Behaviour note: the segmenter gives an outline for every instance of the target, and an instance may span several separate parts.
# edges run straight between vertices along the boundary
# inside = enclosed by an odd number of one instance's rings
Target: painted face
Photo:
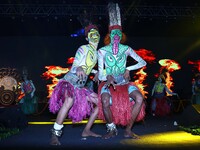
[[[113,29],[115,30],[111,30],[110,36],[112,45],[114,43],[119,43],[122,37],[122,33],[121,30],[117,29]]]
[[[88,34],[88,41],[94,43],[98,43],[100,39],[100,35],[98,31],[99,30],[93,29],[92,28]]]

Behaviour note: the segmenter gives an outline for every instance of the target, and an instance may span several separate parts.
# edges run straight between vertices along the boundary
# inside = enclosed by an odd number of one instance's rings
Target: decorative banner
[[[145,80],[147,76],[147,74],[144,70],[146,69],[146,66],[140,69],[136,72],[136,76],[134,76],[134,79],[136,79],[134,82],[138,87],[146,99],[146,94],[148,94],[148,92],[143,89],[148,86],[142,82],[146,81]],[[156,59],[154,54],[152,53],[153,52],[145,49],[141,49],[134,51],[148,63],[153,63],[155,60]]]
[[[181,67],[176,61],[169,59],[163,59],[159,60],[159,64],[163,67],[160,68],[160,74],[164,73],[166,76],[166,85],[170,91],[172,91],[171,88],[172,87],[174,86],[173,79],[170,75],[174,70],[178,70],[182,68]],[[167,94],[168,96],[171,94]]]
[[[59,66],[46,66],[44,67],[48,70],[42,74],[42,78],[43,77],[47,79],[51,79],[50,78],[52,79],[52,84],[47,84],[48,95],[47,98],[50,98],[54,88],[58,82],[59,80],[57,77],[67,73],[69,70],[69,68],[63,68]]]

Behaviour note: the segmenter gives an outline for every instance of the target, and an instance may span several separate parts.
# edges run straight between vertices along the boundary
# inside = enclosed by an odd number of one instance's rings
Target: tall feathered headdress
[[[120,9],[117,3],[112,3],[112,2],[108,4],[109,20],[110,21],[109,24],[109,32],[114,29],[118,29],[122,30],[121,21]]]

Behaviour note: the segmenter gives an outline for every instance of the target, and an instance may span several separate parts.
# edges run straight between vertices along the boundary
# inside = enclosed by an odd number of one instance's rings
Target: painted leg
[[[59,139],[62,135],[62,131],[61,129],[63,128],[63,124],[64,120],[67,116],[68,112],[71,107],[73,103],[73,99],[71,98],[67,98],[64,103],[59,112],[58,113],[55,124],[54,123],[54,128],[51,130],[52,136],[51,135],[50,145],[61,145],[60,141],[59,140]]]
[[[102,104],[104,116],[107,123],[106,125],[107,127],[107,134],[102,137],[104,139],[108,139],[113,137],[117,135],[118,133],[117,128],[116,130],[116,125],[113,123],[112,118],[112,113],[110,107],[110,94],[106,93],[103,93],[101,97],[102,101]]]
[[[94,122],[97,117],[98,113],[98,109],[97,105],[98,101],[98,96],[95,94],[93,94],[90,99],[90,103],[91,101],[95,106],[93,111],[90,116],[85,128],[84,129],[82,133],[82,137],[87,137],[91,136],[96,137],[100,137],[102,136],[91,131],[91,128]]]
[[[124,133],[124,137],[128,138],[139,139],[139,136],[132,132],[132,128],[135,121],[141,109],[143,101],[143,97],[139,91],[134,91],[130,93],[130,97],[134,99],[135,101],[135,103],[132,110],[132,117],[130,122],[127,126]]]

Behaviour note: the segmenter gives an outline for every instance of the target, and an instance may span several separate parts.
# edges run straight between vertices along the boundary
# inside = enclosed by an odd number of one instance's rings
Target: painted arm
[[[130,47],[128,47],[128,51],[127,52],[128,54],[127,55],[131,56],[136,62],[137,60],[137,63],[126,68],[126,69],[130,71],[130,70],[134,70],[139,69],[145,66],[147,65],[145,64],[147,64],[145,60],[144,60]]]
[[[80,67],[85,59],[86,55],[87,54],[86,49],[83,48],[83,46],[80,46],[77,51],[74,58],[73,64],[71,70],[72,73],[76,73],[77,68]]]
[[[102,50],[98,50],[98,79],[101,81],[106,81],[107,79],[106,78],[106,74],[104,70],[104,58]]]
[[[173,95],[177,95],[178,97],[178,94],[171,91],[169,89],[166,85],[165,88],[165,89],[168,94]]]
[[[155,91],[156,83],[155,83],[152,90],[151,96],[153,96],[153,95]]]
[[[86,56],[88,51],[86,47],[83,45],[84,46],[80,46],[75,55],[73,64],[71,70],[72,73],[76,73],[76,74],[80,80],[84,80],[86,77],[87,76],[85,71],[83,67],[81,66],[85,66],[86,60]]]

